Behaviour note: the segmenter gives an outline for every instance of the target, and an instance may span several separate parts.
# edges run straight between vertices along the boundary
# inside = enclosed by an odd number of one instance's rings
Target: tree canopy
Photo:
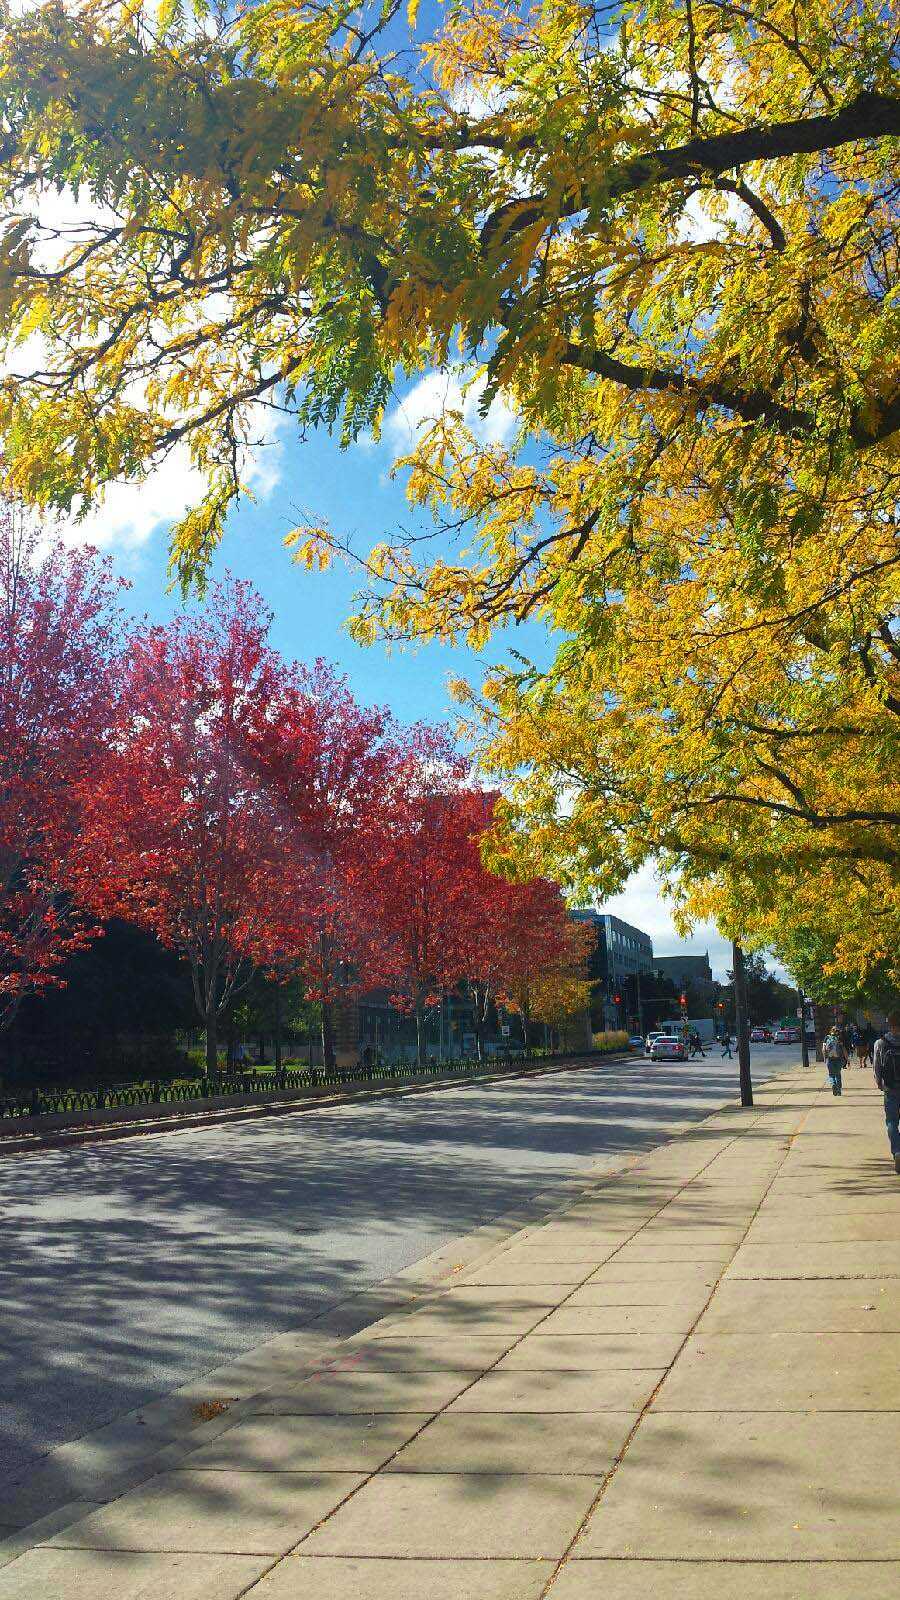
[[[501,774],[525,775],[511,793],[509,840],[526,815],[533,860],[603,884],[653,852],[698,895],[735,896],[735,869],[778,882],[840,863],[894,881],[900,654],[897,636],[898,214],[900,107],[897,16],[875,0],[654,0],[638,5],[460,0],[433,36],[410,45],[396,8],[271,1],[224,14],[56,0],[5,22],[0,58],[0,180],[6,223],[0,248],[0,328],[9,342],[0,397],[3,472],[16,492],[48,505],[84,507],[112,477],[135,477],[181,446],[208,477],[208,495],[173,531],[173,566],[184,582],[203,576],[266,405],[290,408],[301,427],[330,426],[347,442],[377,426],[398,378],[459,362],[486,407],[501,394],[520,422],[513,444],[490,443],[448,409],[419,438],[404,464],[411,501],[432,511],[443,533],[436,552],[388,536],[369,552],[355,634],[485,640],[497,625],[539,617],[560,639],[550,671],[517,666],[493,678],[483,705],[485,756]],[[341,531],[314,526],[295,531],[297,557],[314,567],[341,545]],[[77,193],[79,220],[67,232],[39,202],[49,191]]]

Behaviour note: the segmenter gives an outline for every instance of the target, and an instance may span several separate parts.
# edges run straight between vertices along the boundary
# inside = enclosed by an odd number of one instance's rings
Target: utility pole
[[[734,941],[732,945],[736,1028],[738,1050],[741,1103],[743,1107],[753,1106],[753,1096],[750,1066],[749,1038],[744,953],[738,942]]]
[[[798,1013],[800,1021],[802,1063],[803,1069],[809,1069],[809,1053],[806,1026],[806,999],[802,990],[798,988],[798,998],[799,1002]]]

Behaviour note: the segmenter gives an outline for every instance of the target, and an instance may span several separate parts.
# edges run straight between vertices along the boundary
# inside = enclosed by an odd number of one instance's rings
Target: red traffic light
[[[619,993],[615,993],[613,999],[614,997],[614,1003],[617,1005],[621,1004],[621,996]]]
[[[687,1003],[687,997],[685,992],[680,993],[680,1003],[682,1007],[686,1007]]]

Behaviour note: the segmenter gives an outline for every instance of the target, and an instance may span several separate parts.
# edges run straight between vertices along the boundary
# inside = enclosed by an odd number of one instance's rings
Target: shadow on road
[[[627,1155],[657,1144],[678,1125],[703,1116],[735,1092],[735,1067],[711,1062],[678,1068],[652,1068],[636,1061],[526,1082],[462,1089],[250,1124],[9,1159],[0,1167],[4,1246],[0,1285],[3,1319],[0,1389],[0,1474],[7,1484],[22,1479],[55,1445],[93,1430],[273,1336],[302,1326],[355,1289],[384,1278],[455,1236],[509,1211],[593,1157]]]

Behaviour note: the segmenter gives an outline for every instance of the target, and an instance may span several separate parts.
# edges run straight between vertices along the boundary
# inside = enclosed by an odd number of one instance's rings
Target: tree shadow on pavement
[[[381,1101],[291,1117],[10,1159],[0,1166],[0,1202],[4,1218],[2,1375],[0,1379],[0,1481],[18,1482],[61,1442],[78,1438],[276,1335],[301,1328],[350,1292],[383,1279],[451,1239],[519,1206],[592,1159],[633,1154],[656,1145],[680,1125],[701,1118],[735,1091],[734,1073],[709,1066],[665,1071],[630,1062],[572,1074]]]

